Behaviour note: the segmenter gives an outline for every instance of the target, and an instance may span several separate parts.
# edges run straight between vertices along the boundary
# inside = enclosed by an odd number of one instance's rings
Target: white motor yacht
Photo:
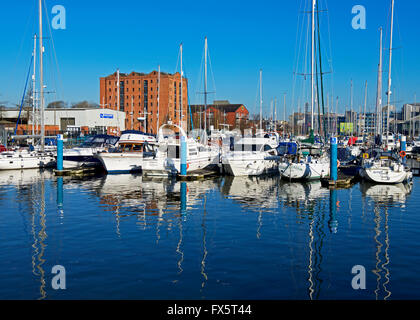
[[[69,149],[65,149],[63,152],[63,169],[70,169],[84,167],[96,167],[101,165],[100,160],[94,156],[99,152],[102,152],[115,145],[119,139],[118,137],[104,134],[100,134],[89,138],[83,143],[80,146]]]
[[[142,167],[144,157],[152,156],[157,142],[156,137],[150,134],[147,134],[143,132],[134,130],[127,130],[122,132],[121,136],[115,147],[107,151],[99,152],[96,156],[102,164],[105,169],[108,173],[126,173],[140,171]]]
[[[169,176],[179,174],[181,170],[181,137],[185,137],[187,148],[187,174],[202,169],[214,169],[218,168],[219,158],[219,148],[213,148],[210,146],[201,144],[194,139],[188,136],[180,126],[173,124],[164,124],[159,128],[158,143],[154,156],[143,159],[142,168],[143,174],[150,176]]]
[[[233,176],[257,176],[267,174],[277,173],[278,167],[278,163],[276,159],[277,153],[276,149],[279,143],[279,136],[275,133],[266,133],[253,137],[244,137],[233,144],[233,149],[222,156],[222,163],[224,171]]]

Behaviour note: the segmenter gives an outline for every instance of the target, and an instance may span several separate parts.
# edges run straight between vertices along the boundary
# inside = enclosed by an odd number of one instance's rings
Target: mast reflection
[[[46,241],[48,237],[46,225],[45,184],[45,180],[51,178],[52,174],[48,171],[41,171],[38,169],[28,169],[30,170],[0,171],[0,185],[14,186],[16,189],[16,200],[19,204],[24,206],[19,209],[20,212],[29,214],[30,228],[28,232],[31,236],[32,243],[30,247],[32,252],[31,257],[32,274],[34,275],[38,283],[39,293],[36,299],[41,300],[47,298],[46,285],[46,277],[44,267],[46,260],[44,256],[47,245]],[[24,221],[27,219],[25,215]]]
[[[359,185],[364,198],[368,198],[372,200],[374,208],[374,216],[373,220],[375,225],[374,229],[375,233],[374,240],[376,249],[375,256],[375,268],[373,271],[376,277],[376,287],[374,291],[376,300],[387,300],[392,294],[389,289],[390,275],[390,271],[388,267],[390,263],[389,246],[390,246],[389,229],[389,208],[395,206],[404,206],[407,198],[411,192],[412,188],[412,184],[405,184],[387,185],[373,184],[364,182]]]

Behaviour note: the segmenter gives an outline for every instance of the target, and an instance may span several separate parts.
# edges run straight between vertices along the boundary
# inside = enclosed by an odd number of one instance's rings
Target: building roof
[[[210,104],[212,105],[207,105],[207,109],[212,108],[229,113],[230,112],[235,112],[242,106],[248,111],[244,105],[242,104]],[[204,105],[191,105],[191,110],[193,113],[201,110],[201,108],[204,108]]]
[[[141,76],[145,76],[154,74],[158,74],[158,71],[154,70],[149,73],[142,73],[133,71],[130,73],[124,73],[120,72],[120,77],[126,77]],[[117,76],[117,72],[114,72],[114,73],[104,77],[101,77],[105,79],[110,78],[116,78]],[[160,75],[163,76],[168,75],[172,75],[179,74],[179,72],[177,72],[174,74],[172,74],[164,72],[160,72]]]

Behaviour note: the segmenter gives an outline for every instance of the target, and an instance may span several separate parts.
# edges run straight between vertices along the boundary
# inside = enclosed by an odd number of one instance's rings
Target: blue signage
[[[101,113],[100,116],[100,118],[111,119],[113,119],[113,114],[105,114]]]

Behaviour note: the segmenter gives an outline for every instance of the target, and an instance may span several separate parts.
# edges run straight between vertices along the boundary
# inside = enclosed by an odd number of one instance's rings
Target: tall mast
[[[314,18],[315,10],[316,0],[312,0],[312,20],[311,45],[311,130],[315,129],[314,128],[314,48],[315,28],[315,16]]]
[[[394,5],[394,0],[392,0],[391,9],[391,26],[390,37],[389,58],[388,78],[388,82],[387,97],[387,130],[386,134],[387,136],[386,141],[386,145],[388,148],[388,143],[389,123],[389,114],[391,90],[391,76],[392,56],[392,51],[393,31],[393,25]]]
[[[208,50],[207,43],[207,37],[205,37],[205,46],[204,61],[205,59],[204,66],[204,131],[207,132],[207,116],[206,112],[207,108],[207,54],[208,56],[207,51]],[[201,114],[200,116],[200,122],[201,120]],[[201,123],[200,125],[200,130],[201,128]]]
[[[363,122],[363,136],[365,136],[366,128],[366,116],[367,100],[367,86],[368,84],[366,80],[365,85],[365,92],[364,105]]]
[[[32,110],[32,135],[36,134],[35,133],[35,121],[36,101],[36,75],[36,42],[37,36],[35,33],[34,38],[33,57],[33,66],[32,85],[32,105],[33,103]]]
[[[336,100],[335,116],[335,134],[337,137],[338,133],[338,126],[337,128],[338,122],[338,108],[339,98],[337,95]]]
[[[286,130],[285,131],[286,127],[286,91],[284,94],[284,100],[283,121],[284,126],[283,135],[285,134]]]
[[[118,68],[117,71],[117,109],[118,107],[117,111],[120,111],[120,73]]]
[[[260,69],[260,130],[262,130],[262,106],[263,102],[262,93],[262,69]]]
[[[416,93],[414,96],[414,112],[412,116],[413,118],[413,139],[414,139],[416,131],[416,119],[415,119],[417,107],[416,102]]]
[[[105,108],[105,96],[103,96],[102,99],[102,106],[101,104],[102,110],[102,130],[104,134],[105,132],[105,126],[104,122],[105,114],[104,110]]]
[[[324,118],[324,124],[326,120],[326,130],[325,135],[326,137],[329,132],[330,134],[330,109],[329,94],[327,94],[327,116],[324,115],[323,120]]]
[[[275,97],[274,102],[274,131],[277,132],[277,100]]]
[[[39,48],[40,54],[40,104],[41,126],[41,151],[44,151],[45,147],[45,136],[44,115],[44,98],[43,77],[43,48],[42,17],[42,0],[39,0],[39,26],[40,44]]]
[[[134,97],[132,94],[131,99],[131,113],[130,111],[131,119],[131,130],[135,129],[134,128]]]
[[[158,133],[159,128],[159,124],[160,118],[159,120],[160,98],[160,64],[158,67],[158,85],[157,102],[157,118],[156,133]]]
[[[378,69],[377,82],[377,87],[376,108],[376,127],[375,132],[378,136],[378,134],[382,134],[382,127],[383,123],[382,114],[382,36],[383,30],[382,32],[382,27],[380,27],[380,52]]]
[[[182,111],[183,107],[183,70],[182,60],[183,56],[183,47],[181,42],[180,47],[180,70],[181,68],[180,76],[181,80],[180,87],[181,87],[180,91],[180,116],[179,118],[180,126],[182,129],[182,119],[183,115]]]
[[[272,130],[273,120],[274,117],[273,116],[274,111],[273,108],[273,99],[271,99],[270,104],[270,130]]]
[[[353,82],[351,78],[351,85],[350,102],[350,116],[351,122],[353,126],[353,129],[352,136],[354,132],[354,125],[353,108]]]

